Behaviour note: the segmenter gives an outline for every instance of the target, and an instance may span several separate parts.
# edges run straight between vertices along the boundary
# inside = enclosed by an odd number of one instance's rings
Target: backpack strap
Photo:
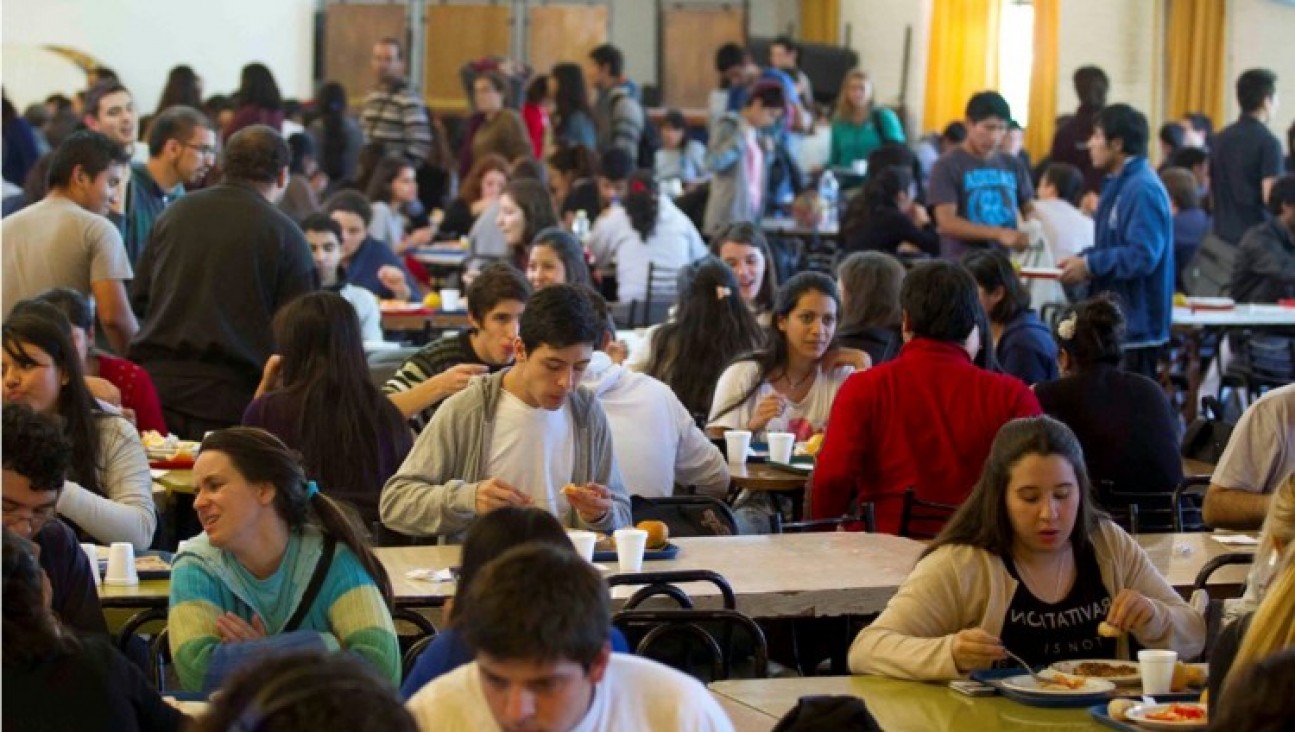
[[[885,127],[883,123],[883,109],[879,107],[875,107],[870,116],[879,138],[883,144],[892,144],[900,141],[891,139],[887,136]]]
[[[322,552],[305,591],[295,611],[281,631],[285,633],[294,631],[298,628],[313,605],[320,591],[331,566],[334,557],[336,545],[336,539],[330,535],[326,535]]]

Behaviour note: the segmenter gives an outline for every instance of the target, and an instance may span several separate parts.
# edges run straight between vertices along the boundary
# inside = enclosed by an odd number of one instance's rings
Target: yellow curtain
[[[1034,0],[1033,65],[1031,70],[1028,127],[1026,131],[1025,145],[1033,160],[1040,160],[1049,153],[1054,133],[1057,110],[1058,62],[1060,0]]]
[[[996,88],[998,84],[998,63],[1000,11],[1000,0],[934,0],[930,32],[923,126],[927,130],[939,130],[950,122],[964,119],[966,102],[975,93]]]
[[[1168,98],[1167,113],[1168,119],[1178,119],[1185,113],[1202,112],[1208,115],[1219,125],[1223,121],[1226,93],[1225,67],[1226,3],[1221,0],[1170,0],[1166,55]]]
[[[800,20],[801,40],[812,43],[840,44],[840,0],[800,0]]]

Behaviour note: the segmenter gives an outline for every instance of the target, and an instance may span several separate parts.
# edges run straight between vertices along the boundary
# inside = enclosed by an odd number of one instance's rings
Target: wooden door
[[[331,4],[326,8],[324,42],[324,81],[334,81],[343,85],[351,101],[351,106],[356,109],[376,84],[370,65],[370,57],[374,43],[385,36],[400,39],[403,47],[406,36],[406,9],[404,5],[384,4]]]
[[[668,107],[704,109],[710,92],[717,87],[718,77],[714,63],[715,52],[721,45],[731,42],[746,44],[746,13],[742,7],[717,7],[713,8],[676,6],[663,8],[660,21],[661,41],[659,51],[663,105]]]
[[[454,5],[428,4],[426,8],[426,49],[424,71],[424,94],[430,106],[437,110],[467,110],[469,106],[459,72],[465,62],[489,56],[509,57],[511,32],[510,19],[511,5]]]
[[[528,10],[528,35],[527,40],[528,62],[537,74],[546,74],[556,63],[567,62],[582,64],[593,49],[607,42],[609,14],[607,5],[546,5],[533,7]]]

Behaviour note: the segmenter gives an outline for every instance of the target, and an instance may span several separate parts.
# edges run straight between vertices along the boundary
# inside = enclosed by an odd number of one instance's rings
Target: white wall
[[[1229,123],[1238,116],[1239,110],[1234,91],[1235,78],[1248,68],[1263,67],[1271,69],[1278,75],[1279,105],[1275,118],[1269,122],[1269,129],[1286,144],[1286,133],[1295,119],[1295,5],[1281,4],[1272,0],[1230,0],[1226,120],[1216,120],[1216,126]]]
[[[1057,91],[1058,115],[1072,112],[1078,105],[1071,77],[1077,68],[1087,65],[1101,66],[1112,83],[1107,101],[1129,104],[1148,116],[1153,130],[1158,127],[1163,105],[1162,35],[1164,12],[1162,0],[1130,2],[1126,0],[1062,0],[1061,4]]]
[[[84,78],[71,65],[38,48],[46,44],[66,46],[88,53],[116,71],[133,93],[140,111],[153,111],[170,67],[188,63],[204,79],[206,95],[235,91],[243,64],[258,60],[271,68],[285,97],[307,97],[312,94],[313,20],[315,0],[4,0],[2,8],[2,76],[6,90],[19,109],[56,91],[70,94],[84,87]]]

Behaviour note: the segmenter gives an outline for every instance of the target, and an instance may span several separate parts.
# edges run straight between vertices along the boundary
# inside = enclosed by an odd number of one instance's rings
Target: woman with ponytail
[[[618,285],[617,300],[622,303],[645,300],[648,289],[649,265],[674,272],[707,254],[707,250],[699,232],[688,217],[666,196],[662,196],[651,171],[641,170],[630,174],[622,206],[611,206],[599,217],[588,242],[597,268],[608,274],[615,273]]]
[[[364,137],[357,123],[347,112],[347,93],[340,83],[328,82],[320,87],[315,102],[320,115],[307,129],[315,144],[320,166],[330,179],[330,193],[354,182],[357,172],[360,151],[364,143]]]
[[[392,586],[385,570],[364,540],[362,532],[337,502],[320,493],[314,481],[308,481],[296,456],[277,438],[261,429],[235,427],[207,434],[195,465],[195,510],[205,532],[186,543],[173,562],[168,622],[171,650],[182,685],[189,690],[214,690],[231,671],[274,653],[315,649],[351,651],[373,664],[379,673],[397,683],[400,677],[400,654],[390,611]]]

